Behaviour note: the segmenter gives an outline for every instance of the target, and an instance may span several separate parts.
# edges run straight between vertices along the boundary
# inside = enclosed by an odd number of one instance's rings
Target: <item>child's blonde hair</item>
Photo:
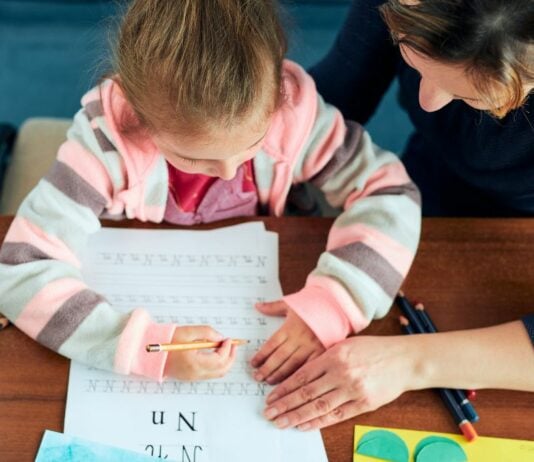
[[[142,127],[152,131],[164,131],[168,133],[194,136],[207,132],[214,127],[231,126],[257,109],[258,101],[272,101],[265,110],[274,110],[280,95],[282,62],[286,51],[286,40],[274,0],[135,0],[127,10],[122,23],[115,52],[114,67],[115,78],[135,112],[135,122],[125,121],[122,128],[125,132]]]

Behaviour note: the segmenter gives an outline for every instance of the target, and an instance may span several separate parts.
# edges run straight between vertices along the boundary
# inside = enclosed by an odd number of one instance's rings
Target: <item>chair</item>
[[[71,119],[35,118],[30,118],[20,128],[15,138],[15,128],[5,125],[0,125],[0,162],[7,165],[2,189],[3,193],[0,198],[0,214],[15,214],[20,204],[24,198],[45,174],[54,161],[59,147],[66,137],[66,132],[71,123]],[[0,186],[3,172],[0,168]]]

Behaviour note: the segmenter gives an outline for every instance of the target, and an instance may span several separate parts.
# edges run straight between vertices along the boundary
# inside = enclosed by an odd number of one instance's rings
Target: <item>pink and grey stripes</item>
[[[105,301],[101,296],[72,280],[59,279],[38,290],[36,296],[29,301],[17,318],[17,323],[21,329],[31,330],[37,341],[57,351],[99,303]],[[17,218],[0,251],[0,263],[4,265],[29,265],[36,262],[49,262],[52,266],[55,258],[65,257],[66,262],[73,262],[78,266],[77,259],[73,259],[72,254],[63,250],[64,246],[53,237],[48,236],[45,229],[39,229],[37,224],[29,222],[21,222],[21,218]],[[96,217],[101,214],[107,201],[100,193],[68,166],[57,160],[42,182],[49,183],[57,190],[58,201],[65,201],[65,209],[79,207],[88,208]],[[34,330],[40,323],[42,329]],[[72,291],[73,283],[76,290]],[[46,323],[41,323],[44,318]]]
[[[95,188],[83,178],[74,170],[64,163],[60,161],[56,161],[44,179],[60,191],[67,197],[83,207],[87,207],[97,216],[101,215],[108,200]]]
[[[301,291],[284,298],[294,311],[304,320],[327,347],[341,340],[351,332],[357,332],[366,327],[371,320],[386,314],[412,263],[418,243],[420,228],[420,194],[396,156],[375,146],[368,135],[359,124],[351,121],[342,122],[341,114],[325,103],[310,88],[311,84],[305,77],[300,81],[301,101],[307,101],[315,120],[309,136],[314,141],[307,144],[295,166],[294,179],[309,180],[325,192],[327,200],[335,207],[343,206],[344,210],[330,231],[327,250],[320,258],[316,268]]]
[[[360,144],[363,129],[360,124],[352,121],[346,121],[346,134],[342,145],[336,148],[328,163],[315,175],[309,180],[314,184],[320,188],[324,185],[329,178],[331,178],[341,171],[353,160],[354,156],[357,151]]]
[[[126,217],[159,222],[163,219],[168,195],[168,178],[165,160],[149,139],[125,137],[120,130],[120,122],[131,109],[116,83],[109,80],[83,97],[83,107],[76,115],[55,164],[22,204],[0,250],[0,310],[33,338],[67,356],[101,368],[162,379],[166,355],[146,355],[142,346],[155,338],[161,342],[171,341],[175,326],[155,324],[144,310],[138,309],[126,314],[114,310],[105,299],[88,288],[82,280],[77,256],[90,234],[98,231],[100,216]],[[254,172],[261,203],[275,216],[282,214],[291,184],[310,180],[321,188],[330,204],[344,209],[329,233],[327,247],[302,290],[286,297],[287,302],[327,347],[364,328],[371,320],[386,315],[392,299],[409,269],[417,247],[420,228],[420,200],[418,191],[396,156],[375,146],[366,132],[357,123],[344,121],[339,111],[325,103],[317,93],[312,79],[296,64],[286,61],[284,65],[284,86],[285,102],[273,116],[272,124],[254,161]]]
[[[36,337],[37,341],[53,350],[58,351],[65,341],[77,330],[80,325],[99,304],[105,300],[102,296],[89,290],[83,290],[69,297],[57,310]]]
[[[130,340],[142,341],[147,332],[162,334],[166,341],[171,341],[173,325],[158,325],[146,319],[142,324],[145,332],[127,327],[133,322],[129,315],[116,312],[102,296],[89,289],[81,279],[77,255],[89,234],[100,229],[98,217],[112,209],[124,210],[128,204],[124,203],[124,186],[128,183],[126,170],[105,122],[103,107],[101,101],[91,100],[77,115],[66,142],[60,148],[56,162],[22,204],[0,250],[0,292],[2,296],[1,308],[19,328],[44,345],[60,353],[98,367],[129,373],[150,374],[155,379],[162,379],[165,359],[156,355],[131,358],[140,353],[124,347],[120,348],[122,332],[137,332],[137,339],[128,334]],[[161,193],[161,184],[149,178],[149,183],[157,194],[150,190],[146,192],[157,199]]]

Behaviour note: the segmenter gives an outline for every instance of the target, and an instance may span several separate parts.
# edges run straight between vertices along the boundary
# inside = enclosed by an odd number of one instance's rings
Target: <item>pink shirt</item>
[[[169,178],[169,192],[164,217],[165,221],[175,224],[184,225],[211,222],[232,217],[253,216],[257,214],[258,195],[252,168],[252,159],[240,166],[233,180],[225,180],[200,174],[191,174],[180,171],[167,162]]]

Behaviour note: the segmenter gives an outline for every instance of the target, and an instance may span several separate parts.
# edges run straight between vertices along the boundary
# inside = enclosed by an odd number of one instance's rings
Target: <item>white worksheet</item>
[[[322,462],[327,460],[320,433],[279,430],[261,415],[270,387],[252,380],[249,360],[257,349],[283,322],[280,318],[265,317],[254,308],[255,302],[277,300],[282,296],[278,275],[278,241],[276,233],[266,232],[261,221],[208,231],[105,229],[91,237],[82,259],[84,276],[90,287],[105,295],[117,309],[127,311],[140,307],[146,308],[157,321],[183,324],[209,324],[226,337],[250,339],[250,344],[239,348],[237,360],[231,372],[221,379],[199,382],[166,381],[161,383],[137,377],[123,376],[90,368],[76,363],[71,364],[65,422],[65,433],[178,462]]]

